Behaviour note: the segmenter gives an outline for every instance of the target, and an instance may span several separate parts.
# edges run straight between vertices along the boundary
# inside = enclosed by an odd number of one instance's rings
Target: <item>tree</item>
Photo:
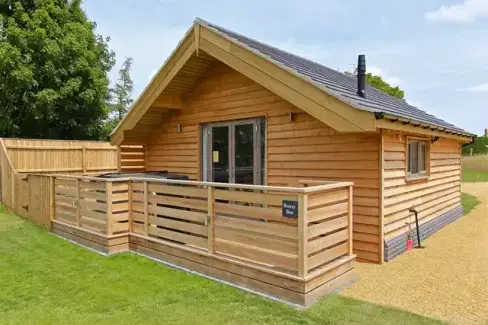
[[[119,120],[121,120],[128,110],[133,101],[132,96],[133,86],[133,82],[130,75],[133,59],[129,57],[124,61],[120,70],[119,71],[119,78],[112,92],[114,98],[114,102],[112,105],[112,111],[118,115]]]
[[[390,84],[383,80],[381,76],[370,73],[366,73],[366,83],[371,86],[384,92],[391,96],[404,100],[405,100],[405,98],[404,91],[397,86],[394,87],[390,85]],[[346,75],[354,76],[355,78],[356,74],[357,73],[352,73],[348,71],[344,71]]]
[[[107,74],[114,65],[114,53],[108,49],[109,39],[95,34],[96,24],[88,20],[81,7],[82,0],[0,0],[0,136],[71,139],[99,139],[103,131],[103,121],[108,114],[109,82]]]
[[[367,84],[384,92],[392,96],[400,99],[405,100],[405,98],[404,91],[399,88],[399,86],[394,86],[396,87],[391,86],[390,84],[383,80],[381,76],[372,74],[373,73],[367,73],[366,76],[366,80]]]
[[[132,96],[133,84],[130,74],[133,62],[133,58],[127,57],[126,58],[119,71],[119,77],[115,87],[111,91],[112,102],[110,104],[110,114],[109,118],[106,122],[104,128],[105,137],[109,137],[110,134],[127,112],[133,102]]]

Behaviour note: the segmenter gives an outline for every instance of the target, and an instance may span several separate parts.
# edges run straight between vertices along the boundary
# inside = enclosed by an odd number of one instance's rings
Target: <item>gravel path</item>
[[[462,217],[429,238],[424,242],[426,249],[408,252],[381,266],[361,263],[355,264],[360,280],[341,294],[346,296],[394,307],[457,324],[479,324],[488,325],[488,183],[466,183],[462,185],[463,192],[477,196],[482,201],[470,214]]]

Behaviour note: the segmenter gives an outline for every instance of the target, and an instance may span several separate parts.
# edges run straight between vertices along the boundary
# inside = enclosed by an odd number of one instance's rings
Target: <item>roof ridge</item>
[[[308,80],[320,89],[341,100],[353,106],[357,109],[375,112],[382,112],[391,114],[406,118],[423,123],[432,123],[437,126],[446,127],[460,131],[466,132],[466,131],[413,105],[409,104],[405,99],[401,99],[390,95],[385,92],[366,83],[367,94],[366,98],[358,96],[354,86],[351,82],[356,82],[356,76],[347,74],[339,70],[336,70],[323,64],[285,50],[215,24],[198,17],[196,17],[195,22],[209,28],[225,37],[229,38],[241,45],[264,56],[283,68],[290,70]],[[410,114],[407,110],[411,110]]]

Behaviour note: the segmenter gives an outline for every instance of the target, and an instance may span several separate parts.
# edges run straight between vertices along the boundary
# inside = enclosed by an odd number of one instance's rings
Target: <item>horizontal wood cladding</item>
[[[312,179],[354,182],[354,237],[357,257],[367,260],[379,261],[379,155],[380,133],[339,133],[258,84],[221,63],[215,63],[192,91],[184,96],[183,110],[168,111],[161,126],[152,133],[147,146],[146,171],[158,171],[163,170],[186,175],[192,179],[201,179],[199,164],[200,124],[204,123],[258,117],[267,117],[267,158],[266,175],[267,185],[297,186],[299,180]]]
[[[419,211],[420,224],[423,224],[444,213],[451,210],[460,204],[460,176],[461,146],[456,140],[442,139],[430,145],[430,176],[426,179],[411,181],[406,180],[406,136],[388,132],[383,135],[384,143],[384,223],[385,242],[407,232],[408,228],[407,223],[415,222],[413,214],[408,211],[413,206]]]

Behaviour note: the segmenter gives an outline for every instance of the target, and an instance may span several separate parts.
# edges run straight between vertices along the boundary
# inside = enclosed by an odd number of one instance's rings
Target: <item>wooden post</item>
[[[473,156],[473,152],[474,148],[470,148],[470,156]]]
[[[117,147],[117,172],[120,173],[121,171],[121,147],[119,144]]]
[[[76,221],[77,227],[81,227],[81,220],[80,203],[80,180],[78,179],[76,179]]]
[[[111,236],[113,234],[112,221],[112,182],[106,182],[106,205],[107,209],[106,214],[107,221],[106,219],[107,229],[107,236]]]
[[[144,150],[144,171],[147,171],[147,166],[148,150],[147,145],[145,145],[143,146]]]
[[[308,255],[307,251],[308,235],[308,219],[307,215],[308,207],[308,198],[307,194],[300,194],[298,197],[298,248],[299,248],[298,253],[298,277],[305,278],[308,274]]]
[[[207,218],[208,218],[207,222],[208,236],[208,252],[213,255],[214,249],[214,188],[210,186],[208,186],[208,214]]]
[[[348,250],[348,254],[349,256],[353,255],[353,186],[349,186],[348,201]],[[380,257],[380,260],[382,260],[382,257]]]
[[[147,181],[144,181],[143,185],[144,187],[144,233],[147,237],[149,234],[149,223],[148,204],[148,185]]]
[[[11,205],[10,209],[15,212],[16,210],[16,173],[11,170],[10,172],[11,182],[10,197]]]
[[[50,193],[49,197],[50,203],[49,202],[50,208],[50,218],[51,222],[55,220],[55,178],[54,176],[50,176],[49,183],[49,187]]]
[[[82,149],[82,171],[83,175],[86,174],[86,148],[83,144]]]

